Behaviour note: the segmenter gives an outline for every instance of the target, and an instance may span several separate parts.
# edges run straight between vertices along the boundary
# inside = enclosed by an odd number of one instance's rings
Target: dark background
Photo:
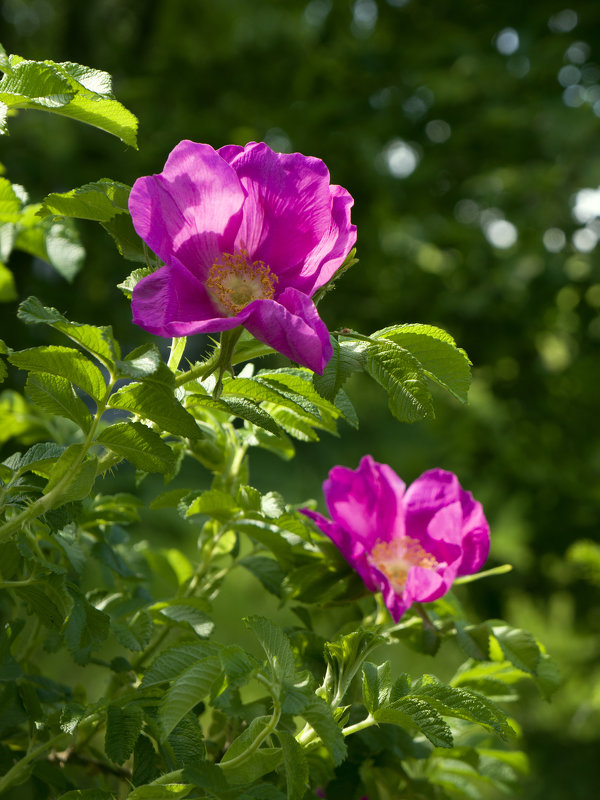
[[[534,774],[522,795],[532,799],[588,798],[596,786],[600,731],[600,609],[597,575],[579,566],[576,542],[597,539],[600,482],[599,406],[600,282],[596,241],[600,233],[600,194],[584,207],[579,191],[600,185],[600,4],[595,0],[574,0],[568,9],[559,2],[476,2],[472,0],[310,0],[93,0],[1,0],[0,38],[6,50],[28,58],[76,61],[112,73],[116,97],[140,118],[139,152],[95,129],[33,111],[9,120],[11,135],[0,142],[0,159],[10,180],[25,185],[33,201],[105,176],[131,184],[138,176],[160,171],[169,151],[184,137],[218,146],[262,139],[275,148],[324,158],[333,177],[354,195],[360,261],[319,308],[330,329],[346,325],[366,333],[396,322],[426,322],[449,330],[474,361],[474,379],[468,407],[439,396],[436,421],[410,426],[392,423],[375,384],[357,379],[349,388],[362,420],[361,430],[299,448],[299,457],[284,467],[269,454],[254,459],[251,480],[260,488],[279,488],[291,502],[319,496],[324,474],[337,462],[354,467],[365,451],[392,465],[407,482],[434,465],[452,469],[484,504],[494,532],[490,566],[510,560],[515,571],[471,586],[469,600],[480,617],[502,616],[538,635],[560,664],[566,683],[549,706],[532,695],[519,715]],[[70,286],[44,263],[17,254],[12,258],[20,299],[32,294],[76,320],[113,326],[126,351],[149,337],[131,325],[128,304],[115,286],[130,270],[101,229],[83,222],[79,228],[88,253],[85,266]],[[47,340],[48,332],[15,324],[15,303],[0,308],[0,334],[13,348]],[[199,353],[204,342],[195,342],[187,354]]]

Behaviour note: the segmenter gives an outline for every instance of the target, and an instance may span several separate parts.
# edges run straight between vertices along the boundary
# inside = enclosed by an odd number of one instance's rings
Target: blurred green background
[[[434,465],[453,470],[484,505],[494,532],[490,565],[511,561],[514,572],[470,586],[469,601],[480,617],[503,616],[538,635],[561,666],[566,683],[549,705],[532,696],[519,714],[534,776],[522,792],[529,799],[590,798],[596,785],[600,732],[600,559],[596,545],[600,492],[599,410],[600,280],[597,243],[600,233],[600,2],[589,0],[490,3],[471,0],[63,0],[0,0],[0,38],[6,50],[28,58],[76,61],[112,73],[116,97],[140,118],[139,152],[97,130],[35,111],[16,116],[0,146],[6,177],[27,187],[33,200],[106,176],[131,184],[138,176],[160,171],[169,151],[183,137],[220,146],[262,139],[276,149],[319,156],[354,197],[360,261],[319,308],[330,329],[348,325],[366,333],[396,322],[427,322],[449,330],[474,361],[474,379],[468,408],[439,397],[436,422],[411,426],[392,423],[374,383],[357,381],[349,388],[362,420],[361,429],[298,448],[298,457],[283,468],[274,456],[255,454],[251,481],[260,488],[278,488],[292,503],[320,495],[321,482],[334,463],[355,466],[366,451],[391,464],[407,482]],[[78,321],[112,325],[126,350],[149,338],[131,325],[128,305],[115,286],[130,270],[101,229],[82,222],[80,230],[88,254],[84,268],[70,286],[44,263],[16,253],[11,260],[21,298],[34,294]],[[47,331],[15,324],[15,303],[0,308],[0,335],[14,348],[47,341]],[[198,355],[205,342],[193,342],[186,355]],[[178,536],[161,520],[162,536]]]

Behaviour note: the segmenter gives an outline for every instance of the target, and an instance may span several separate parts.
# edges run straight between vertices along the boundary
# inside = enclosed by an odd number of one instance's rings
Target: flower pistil
[[[221,260],[213,264],[209,270],[206,285],[217,304],[225,314],[232,316],[236,315],[251,302],[258,299],[272,299],[275,291],[275,285],[278,279],[263,261],[250,262],[247,251],[242,250],[233,254],[225,253],[221,256]]]

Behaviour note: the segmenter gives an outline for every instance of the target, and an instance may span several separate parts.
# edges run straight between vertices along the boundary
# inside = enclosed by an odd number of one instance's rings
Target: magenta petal
[[[442,596],[448,591],[450,584],[445,581],[442,575],[438,574],[435,570],[415,566],[410,569],[408,575],[403,594],[405,600],[409,605],[415,602],[430,602]]]
[[[463,490],[461,494],[461,502],[463,517],[463,537],[462,541],[463,555],[458,571],[459,576],[477,572],[485,562],[489,554],[490,544],[490,530],[481,505],[478,501],[475,501],[470,492]]]
[[[323,486],[323,491],[329,511],[334,521],[346,530],[352,531],[353,535],[369,552],[378,540],[388,541],[396,535],[403,535],[401,508],[404,483],[388,466],[376,462],[369,456],[365,456],[356,471],[341,467],[333,467]]]
[[[379,587],[382,593],[384,602],[395,622],[398,622],[402,616],[409,607],[412,601],[406,600],[404,593],[398,594],[384,576]]]
[[[229,164],[208,145],[185,140],[179,143],[172,151],[162,173],[138,179],[133,186],[129,200],[129,207],[135,229],[140,236],[165,263],[169,263],[173,255],[202,277],[223,251],[231,251],[241,218],[241,209],[246,195],[235,173]]]
[[[296,282],[300,270],[308,269],[305,263],[307,255],[316,248],[331,227],[332,201],[327,167],[321,160],[296,153],[292,154],[275,153],[264,143],[250,143],[243,151],[233,155],[230,162],[247,194],[243,210],[243,217],[236,240],[237,247],[248,251],[253,260],[262,260],[279,277],[281,287],[292,286],[302,289]],[[315,262],[309,270],[313,272],[319,267]],[[288,279],[287,272],[293,269],[293,276]]]
[[[307,509],[301,509],[301,513],[309,517],[325,535],[329,537],[339,550],[341,554],[350,565],[360,576],[369,591],[377,591],[378,583],[375,576],[379,574],[369,563],[367,554],[362,544],[352,537],[350,533],[318,513]]]
[[[253,301],[237,317],[244,320],[245,327],[260,341],[270,346],[292,360],[316,372],[321,374],[332,355],[332,348],[328,331],[310,298],[293,288],[288,288],[275,300],[262,299]]]
[[[438,510],[429,522],[425,536],[420,533],[419,540],[424,549],[434,557],[439,564],[452,571],[452,581],[455,575],[462,556],[462,516],[460,503],[455,502]],[[410,533],[414,533],[411,528]]]
[[[133,322],[149,332],[164,337],[179,337],[198,333],[222,331],[237,327],[240,323],[236,317],[220,317],[216,311],[205,286],[177,261],[174,257],[172,263],[143,278],[134,288],[132,299]]]
[[[295,284],[306,293],[311,295],[318,289],[328,283],[342,265],[348,254],[356,242],[356,226],[350,223],[350,212],[354,201],[352,197],[345,189],[340,186],[334,185],[330,187],[332,199],[332,214],[330,228],[317,246],[308,256],[299,276],[303,281],[302,286]]]

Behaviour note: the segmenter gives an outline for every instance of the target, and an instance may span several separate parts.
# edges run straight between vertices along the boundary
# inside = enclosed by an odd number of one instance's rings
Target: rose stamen
[[[388,542],[378,541],[373,548],[370,554],[370,562],[387,577],[395,592],[400,594],[404,589],[410,568],[416,566],[431,569],[438,567],[439,563],[434,556],[426,552],[417,540],[407,536],[405,536]]]
[[[233,254],[225,253],[221,256],[221,261],[213,264],[209,271],[206,285],[222,311],[230,316],[236,315],[251,302],[257,299],[273,299],[276,285],[278,278],[263,261],[250,262],[248,253],[243,250]]]

